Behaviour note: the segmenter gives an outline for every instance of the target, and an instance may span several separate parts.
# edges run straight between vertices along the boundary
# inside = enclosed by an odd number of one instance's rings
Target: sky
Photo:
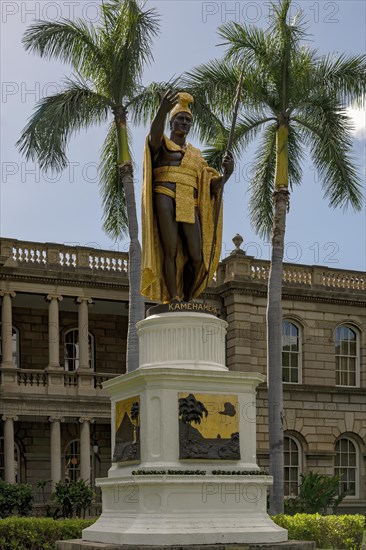
[[[94,126],[71,139],[67,152],[69,165],[62,174],[42,174],[36,163],[26,161],[18,152],[15,145],[36,103],[44,97],[61,91],[63,79],[73,73],[71,67],[60,62],[45,60],[26,52],[21,44],[22,35],[35,19],[52,20],[81,17],[92,23],[97,23],[100,16],[100,0],[1,0],[1,149],[0,236],[24,241],[53,242],[114,251],[128,251],[128,239],[114,243],[102,230],[102,212],[97,173],[98,158],[107,128]],[[144,72],[144,83],[167,80],[211,59],[223,56],[224,49],[218,45],[217,27],[228,20],[266,27],[270,3],[265,1],[147,0],[146,5],[157,9],[161,19],[161,31],[153,44],[154,63]],[[319,178],[310,160],[306,158],[303,165],[303,183],[292,192],[286,230],[285,261],[299,264],[322,265],[333,268],[365,271],[366,267],[366,211],[357,212],[330,209],[323,195]],[[310,43],[322,53],[332,52],[361,54],[366,52],[366,2],[362,0],[313,1],[297,0],[293,5],[293,11],[302,8],[307,20]],[[245,238],[242,247],[246,253],[259,259],[269,259],[270,244],[259,238],[250,227],[248,215],[248,195],[249,173],[255,147],[251,147],[237,158],[235,172],[224,189],[224,228],[222,248],[222,259],[235,248],[231,240],[237,232]],[[349,111],[354,122],[353,157],[365,187],[366,173],[365,111],[355,110],[351,105]],[[136,181],[136,195],[138,206],[140,205],[143,145],[148,128],[132,128]]]

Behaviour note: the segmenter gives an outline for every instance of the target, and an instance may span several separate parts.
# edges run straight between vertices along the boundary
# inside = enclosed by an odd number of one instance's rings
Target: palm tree
[[[193,394],[189,394],[186,398],[179,398],[179,415],[181,419],[184,424],[190,424],[194,422],[196,424],[200,424],[204,414],[206,418],[208,414],[207,409],[202,402],[197,400]]]
[[[38,21],[27,29],[23,39],[25,49],[48,59],[56,58],[72,65],[75,73],[73,77],[66,79],[61,92],[41,100],[37,105],[17,144],[20,150],[27,158],[39,162],[41,169],[61,171],[67,166],[66,148],[71,136],[81,130],[108,122],[109,115],[113,117],[101,152],[100,181],[104,212],[104,229],[110,237],[118,239],[128,231],[130,239],[129,254],[129,320],[127,350],[127,370],[132,371],[138,367],[138,343],[136,322],[144,318],[144,301],[140,294],[141,249],[139,241],[133,178],[133,166],[130,153],[130,138],[127,125],[127,111],[131,116],[132,123],[146,123],[151,113],[158,106],[157,84],[144,88],[141,84],[143,67],[152,59],[151,51],[152,41],[159,28],[158,18],[154,9],[143,10],[136,0],[110,0],[101,4],[102,22],[98,27],[89,25],[80,19],[73,21],[64,19],[59,22]]]
[[[267,30],[231,22],[220,26],[219,34],[228,48],[225,57],[200,66],[187,75],[186,84],[192,94],[198,93],[214,108],[216,115],[228,118],[243,65],[245,73],[241,94],[242,108],[235,134],[235,148],[242,151],[250,141],[261,134],[261,142],[256,152],[250,187],[251,194],[249,206],[251,223],[262,237],[271,234],[271,265],[268,283],[267,330],[267,352],[270,470],[274,480],[270,502],[270,511],[274,514],[283,512],[283,432],[282,423],[283,411],[281,354],[282,342],[282,278],[286,216],[289,204],[289,194],[294,185],[300,184],[302,177],[301,162],[307,148],[321,177],[324,194],[331,207],[352,207],[358,211],[362,204],[361,182],[351,158],[352,124],[345,110],[350,101],[363,106],[366,89],[366,55],[321,55],[306,43],[306,26],[301,12],[289,22],[290,0],[280,0],[277,5],[272,4],[270,25]],[[207,151],[209,161],[215,162],[225,148],[227,129],[220,134],[214,147]]]

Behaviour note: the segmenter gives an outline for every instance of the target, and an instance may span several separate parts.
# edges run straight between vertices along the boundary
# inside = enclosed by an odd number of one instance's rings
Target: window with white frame
[[[72,372],[78,369],[79,365],[79,332],[77,328],[69,330],[65,333],[64,347],[65,353],[65,370]],[[93,335],[89,331],[88,336],[89,364],[89,367],[93,370],[95,369],[94,346],[94,339]]]
[[[301,446],[295,438],[291,436],[284,436],[284,495],[287,497],[294,497],[298,495],[299,490],[301,467]]]
[[[335,475],[339,475],[341,478],[339,484],[339,494],[343,494],[346,493],[346,497],[358,497],[358,453],[356,444],[351,439],[346,437],[342,437],[336,442],[335,449],[336,454],[335,459]]]
[[[356,331],[351,327],[347,325],[342,325],[336,328],[335,339],[336,369],[336,385],[341,386],[358,386],[358,336]]]
[[[72,440],[67,446],[65,450],[65,481],[77,481],[80,477],[80,440]]]
[[[282,378],[283,382],[292,383],[301,383],[301,333],[299,327],[291,321],[285,319],[282,326]]]
[[[18,367],[19,365],[19,330],[15,327],[13,325],[12,330],[12,360],[14,364]],[[1,322],[0,324],[0,364],[2,361],[2,346],[1,327]]]
[[[74,439],[65,447],[64,464],[65,468],[64,472],[65,480],[66,482],[77,481],[80,479],[80,439]],[[94,448],[90,447],[90,458],[91,468],[90,472],[91,480],[94,480],[95,476],[94,469],[95,471],[95,457],[93,457],[93,449]]]

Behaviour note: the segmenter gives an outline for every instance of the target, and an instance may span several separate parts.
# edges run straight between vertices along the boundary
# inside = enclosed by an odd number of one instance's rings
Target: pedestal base
[[[270,476],[252,475],[239,476],[217,475],[136,475],[110,479],[99,480],[103,496],[103,513],[98,521],[83,531],[83,540],[123,544],[146,545],[152,544],[163,545],[215,544],[220,543],[257,543],[280,542],[287,538],[287,532],[275,524],[265,512],[266,506],[267,487],[271,482]]]
[[[267,490],[272,481],[271,477],[260,472],[256,460],[256,423],[255,388],[265,377],[255,373],[229,372],[225,364],[225,340],[226,322],[208,315],[183,312],[153,316],[139,323],[140,367],[135,371],[108,381],[103,386],[111,396],[113,463],[107,478],[95,480],[102,490],[103,512],[95,524],[83,530],[83,541],[114,544],[134,548],[141,546],[188,548],[212,545],[278,543],[287,540],[287,531],[276,525],[266,513]]]
[[[56,550],[315,550],[316,546],[315,542],[309,541],[292,541],[277,543],[255,544],[225,544],[203,545],[166,546],[136,545],[117,545],[105,543],[86,542],[79,539],[72,541],[59,541],[56,546]]]

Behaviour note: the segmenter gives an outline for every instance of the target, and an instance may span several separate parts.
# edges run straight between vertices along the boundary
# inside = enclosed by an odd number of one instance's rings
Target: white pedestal
[[[112,453],[116,442],[114,427],[120,423],[120,404],[135,402],[138,398],[140,415],[138,428],[127,418],[134,441],[139,431],[140,453],[138,460],[114,462],[106,478],[97,480],[103,494],[103,513],[96,523],[83,531],[83,540],[119,544],[153,545],[157,546],[166,545],[232,543],[257,543],[280,542],[287,540],[287,531],[276,526],[266,514],[267,487],[273,482],[270,476],[260,475],[256,460],[256,426],[255,387],[265,379],[261,374],[229,372],[224,363],[226,322],[206,314],[186,313],[156,315],[139,323],[140,351],[141,366],[138,370],[106,382],[104,387],[112,397]],[[182,452],[182,426],[187,428],[187,423],[183,425],[179,399],[190,395],[197,396],[206,411],[197,423],[189,422],[189,428],[197,439],[189,442],[190,458],[180,459]],[[235,433],[239,432],[239,445],[236,452],[241,455],[231,459],[230,450],[234,444],[227,432],[232,424],[236,426]],[[199,435],[212,428],[220,433],[211,437]],[[196,450],[207,452],[207,458],[195,458]],[[223,474],[234,471],[236,475]]]

